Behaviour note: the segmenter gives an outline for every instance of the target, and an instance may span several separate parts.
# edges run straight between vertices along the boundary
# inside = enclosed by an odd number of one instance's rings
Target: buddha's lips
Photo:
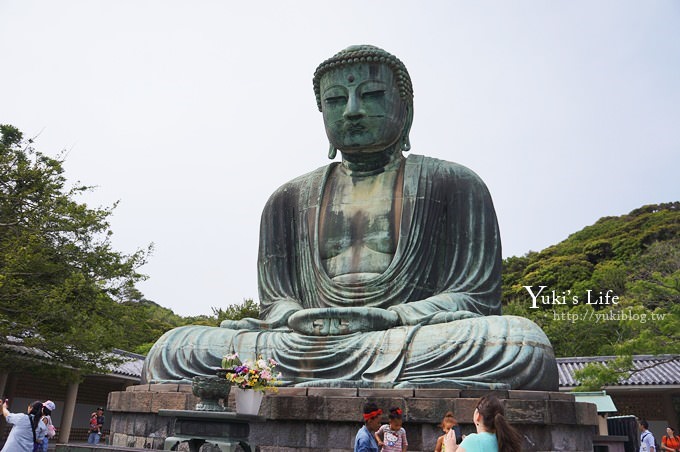
[[[345,127],[345,129],[351,134],[355,134],[362,133],[366,130],[365,126],[364,126],[360,124],[350,124]]]

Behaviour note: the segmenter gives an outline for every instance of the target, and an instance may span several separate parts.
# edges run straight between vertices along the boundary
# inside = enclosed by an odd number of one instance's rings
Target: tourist
[[[98,444],[100,440],[103,433],[103,427],[105,420],[103,413],[103,408],[99,407],[96,412],[91,413],[88,441],[89,444]]]
[[[13,425],[6,442],[4,446],[0,452],[32,452],[35,446],[39,444],[45,435],[46,427],[40,420],[43,405],[41,401],[36,401],[28,405],[27,414],[19,413],[10,413],[8,406],[8,399],[2,402],[2,413],[7,423]]]
[[[649,428],[648,422],[643,419],[638,422],[640,433],[640,452],[657,452],[655,445],[655,439]]]
[[[392,407],[388,416],[390,422],[381,426],[375,434],[376,440],[381,448],[381,452],[406,452],[408,445],[408,443],[405,429],[402,426],[403,421],[401,408],[396,407]]]
[[[51,419],[51,414],[56,408],[55,404],[50,400],[45,401],[47,402],[43,402],[41,422],[45,424],[46,428],[45,434],[42,440],[37,449],[38,452],[47,452],[50,438],[54,437],[56,431]]]
[[[680,439],[677,435],[676,430],[669,426],[665,429],[667,434],[662,437],[661,450],[669,452],[680,452]]]
[[[441,422],[440,427],[444,433],[444,434],[439,437],[436,444],[435,452],[445,452],[444,441],[445,436],[451,429],[455,429],[456,438],[459,443],[461,436],[460,426],[458,425],[453,413],[454,412],[449,411],[445,415]]]
[[[382,411],[374,402],[369,402],[364,405],[363,414],[364,426],[357,432],[354,443],[354,452],[378,452],[379,448],[374,434],[379,428],[381,424],[381,419]]]
[[[444,444],[446,452],[519,452],[521,448],[521,436],[505,419],[503,406],[496,396],[490,395],[480,399],[473,413],[473,419],[477,432],[467,435],[459,445],[456,444],[456,435],[453,428],[445,436]]]
[[[649,430],[649,426],[647,421],[643,419],[639,421],[639,428],[641,432],[640,441],[640,452],[658,452],[655,447],[655,440],[653,434]]]

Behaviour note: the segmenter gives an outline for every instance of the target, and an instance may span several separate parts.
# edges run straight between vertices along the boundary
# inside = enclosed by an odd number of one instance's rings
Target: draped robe
[[[286,384],[324,386],[379,387],[464,387],[557,390],[557,369],[552,347],[541,329],[526,318],[500,315],[501,246],[495,211],[486,186],[476,174],[461,165],[411,154],[403,163],[403,200],[397,248],[390,264],[381,275],[360,283],[337,283],[326,274],[319,252],[319,220],[324,188],[335,163],[288,182],[273,194],[264,209],[261,222],[258,272],[261,318],[281,327],[271,329],[241,330],[190,325],[169,331],[153,347],[144,365],[143,379],[148,382],[185,381],[196,375],[213,374],[223,355],[234,350],[242,357],[262,355],[278,360]],[[315,336],[296,333],[285,326],[285,319],[292,313],[306,308],[367,307],[387,309],[397,313],[401,325],[390,329],[333,336]]]

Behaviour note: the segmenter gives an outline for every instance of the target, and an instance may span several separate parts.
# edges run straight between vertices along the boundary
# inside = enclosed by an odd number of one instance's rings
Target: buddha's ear
[[[332,160],[336,157],[337,153],[337,149],[335,147],[332,143],[329,143],[329,145],[328,158]]]
[[[402,152],[408,152],[411,148],[410,140],[409,135],[413,120],[413,104],[411,103],[406,105],[407,112],[406,115],[406,121],[405,121],[400,141],[400,148]]]

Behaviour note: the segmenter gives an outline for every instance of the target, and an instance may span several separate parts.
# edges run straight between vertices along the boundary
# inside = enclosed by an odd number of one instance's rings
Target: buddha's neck
[[[349,175],[355,177],[361,177],[379,174],[399,166],[403,158],[401,151],[393,148],[390,148],[384,151],[372,153],[342,153],[342,166],[344,171]]]

